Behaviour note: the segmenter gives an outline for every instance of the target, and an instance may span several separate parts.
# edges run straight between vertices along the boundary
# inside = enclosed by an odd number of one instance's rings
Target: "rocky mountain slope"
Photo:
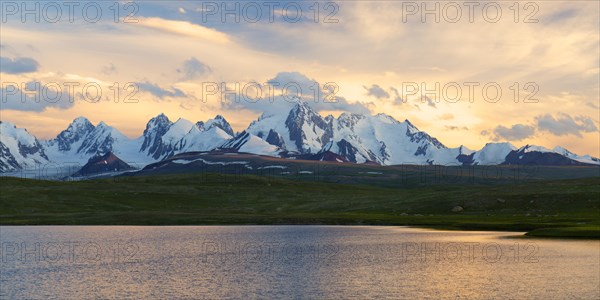
[[[103,122],[94,125],[85,117],[78,117],[54,138],[47,141],[40,141],[25,130],[6,122],[0,123],[0,172],[6,172],[34,167],[41,164],[66,162],[85,164],[91,158],[109,153],[131,165],[145,165],[166,159],[180,153],[221,149],[231,152],[241,152],[279,157],[337,161],[386,165],[411,164],[465,165],[531,164],[546,165],[600,165],[599,159],[587,155],[579,156],[561,147],[551,149],[530,145],[518,148],[509,143],[488,143],[480,150],[474,151],[465,147],[449,148],[427,133],[420,130],[408,120],[399,121],[386,114],[368,115],[343,113],[338,117],[320,115],[304,102],[298,102],[288,110],[262,115],[239,134],[235,134],[229,123],[221,114],[210,120],[193,122],[183,119],[172,122],[166,115],[161,114],[149,120],[141,137],[131,139]]]

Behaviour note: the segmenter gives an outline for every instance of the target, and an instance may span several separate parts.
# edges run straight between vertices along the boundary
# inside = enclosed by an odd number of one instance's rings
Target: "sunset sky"
[[[488,9],[486,17],[481,5],[474,8],[473,21],[469,20],[468,8],[463,6],[462,16],[454,23],[449,21],[455,14],[453,7],[448,7],[437,23],[434,15],[407,14],[407,2],[381,1],[346,1],[328,5],[321,1],[316,21],[313,1],[298,2],[303,13],[295,23],[293,7],[287,1],[273,8],[274,21],[270,22],[267,7],[262,5],[262,18],[256,22],[248,21],[256,15],[250,6],[243,16],[244,2],[240,2],[240,21],[230,14],[223,23],[222,12],[208,13],[212,7],[201,1],[162,1],[134,2],[138,9],[130,19],[125,18],[134,8],[121,1],[116,23],[111,1],[101,4],[102,18],[94,23],[83,20],[81,9],[75,8],[74,21],[70,23],[65,6],[61,21],[52,23],[42,17],[39,23],[30,15],[24,23],[19,12],[8,14],[12,8],[3,6],[0,34],[2,97],[0,119],[28,129],[39,138],[53,138],[77,116],[85,116],[95,123],[103,121],[132,138],[141,135],[147,121],[162,112],[174,121],[179,117],[194,121],[205,120],[222,113],[238,132],[264,112],[283,110],[290,104],[277,97],[273,103],[266,99],[235,102],[230,95],[223,102],[219,94],[206,97],[201,91],[212,83],[227,83],[232,89],[236,83],[296,82],[303,88],[303,99],[314,102],[312,84],[336,83],[336,103],[324,103],[320,96],[313,105],[320,113],[338,115],[344,111],[369,114],[386,113],[401,121],[407,119],[451,148],[463,145],[475,150],[492,141],[509,141],[516,145],[534,144],[551,148],[560,145],[576,153],[599,156],[600,86],[600,3],[595,1],[540,1],[534,8],[521,1],[517,18],[511,2],[501,2],[502,14],[494,24],[493,9]],[[29,96],[23,104],[20,94],[13,95],[8,83],[31,86],[35,81],[52,88],[52,83],[79,83],[74,94],[53,102],[44,100],[37,103]],[[102,100],[91,104],[81,96],[81,87],[88,83],[97,83],[102,89]],[[502,89],[502,97],[493,104],[482,96],[482,86],[494,82]],[[133,97],[138,103],[123,103],[126,83],[132,83],[140,89]],[[405,88],[423,84],[431,91],[440,83],[439,96],[432,92],[411,94]],[[113,84],[119,83],[121,101],[115,104]],[[461,86],[462,97],[450,101],[456,94],[456,85]],[[523,103],[532,92],[538,103]],[[467,83],[473,84],[474,94],[470,102]],[[515,82],[519,87],[519,102],[515,101]],[[54,17],[53,8],[48,8],[46,17]],[[448,86],[448,95],[442,95],[443,86]],[[495,96],[492,88],[487,95]]]

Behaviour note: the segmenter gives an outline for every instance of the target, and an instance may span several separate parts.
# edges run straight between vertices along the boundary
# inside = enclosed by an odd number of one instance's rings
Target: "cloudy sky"
[[[399,120],[407,119],[451,148],[461,145],[477,150],[489,141],[509,141],[516,145],[533,144],[550,147],[561,145],[577,153],[599,156],[599,88],[600,64],[599,1],[578,1],[502,2],[467,6],[462,2],[427,2],[423,8],[420,2],[381,1],[309,2],[231,2],[224,8],[221,2],[184,1],[94,2],[73,7],[71,16],[68,6],[29,1],[26,7],[2,4],[2,22],[0,27],[1,119],[26,128],[40,138],[52,138],[78,116],[86,116],[94,123],[104,121],[131,137],[139,136],[150,118],[162,112],[174,120],[180,117],[193,121],[204,120],[222,113],[239,132],[262,113],[285,110],[289,105],[287,100],[299,96],[324,115],[344,112],[388,114]],[[23,9],[37,10],[39,14],[23,15]],[[438,13],[423,14],[427,10],[435,10],[438,4]],[[103,95],[96,97],[95,91],[99,87]],[[224,82],[227,90],[222,96]]]

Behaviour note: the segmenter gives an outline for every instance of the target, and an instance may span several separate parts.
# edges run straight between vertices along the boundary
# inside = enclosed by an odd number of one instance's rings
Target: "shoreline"
[[[3,178],[0,196],[0,226],[27,225],[181,226],[240,225],[291,225],[404,226],[445,230],[507,231],[524,232],[526,237],[538,237],[600,239],[600,177],[526,182],[518,184],[455,186],[437,185],[402,189],[368,185],[357,185],[304,181],[254,176],[237,176],[234,184],[223,184],[232,175],[212,174],[187,174],[120,178],[117,182],[111,179],[70,182],[57,182],[10,178]]]
[[[411,225],[373,224],[314,224],[309,223],[303,224],[280,223],[274,224],[183,224],[95,224],[4,224],[0,223],[0,227],[239,227],[250,227],[255,226],[259,227],[268,226],[292,226],[290,227],[301,226],[346,227],[399,227],[419,229],[443,231],[488,232],[516,233],[511,238],[551,239],[564,240],[600,240],[600,235],[594,234],[589,235],[579,234],[581,235],[550,234],[546,234],[546,230],[554,230],[551,232],[559,232],[572,231],[573,228],[541,228],[530,231],[514,229],[466,227],[430,226],[424,225],[417,226]],[[542,234],[537,233],[542,231]]]

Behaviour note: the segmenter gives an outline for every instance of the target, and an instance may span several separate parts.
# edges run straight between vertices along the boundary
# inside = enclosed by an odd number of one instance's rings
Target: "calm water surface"
[[[600,299],[600,241],[533,239],[517,237],[519,233],[442,231],[397,227],[286,226],[162,227],[109,226],[69,227],[18,227],[0,226],[0,299],[93,299],[97,298],[134,299],[253,299],[257,298],[296,299],[397,299],[401,298],[534,299]]]

